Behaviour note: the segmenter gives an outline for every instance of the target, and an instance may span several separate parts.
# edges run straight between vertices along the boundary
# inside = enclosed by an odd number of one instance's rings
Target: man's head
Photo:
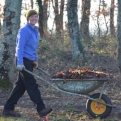
[[[35,10],[31,9],[27,11],[25,16],[26,16],[27,21],[29,21],[29,17],[33,15],[38,15],[38,14]]]

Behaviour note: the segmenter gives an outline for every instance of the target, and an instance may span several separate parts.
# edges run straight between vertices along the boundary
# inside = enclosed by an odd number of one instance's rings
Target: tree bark
[[[121,70],[121,0],[118,0],[118,13],[117,26],[117,34],[118,48],[118,58],[119,66],[120,72]]]
[[[58,4],[58,0],[55,0],[55,6],[53,5],[55,17],[54,19],[55,23],[56,33],[57,38],[60,34],[59,27],[59,13]]]
[[[43,9],[42,0],[37,0],[37,1],[39,8],[39,23],[38,21],[39,27],[39,32],[42,38],[43,38],[44,34],[43,25]]]
[[[1,33],[1,29],[2,27],[1,22],[1,18],[0,21],[0,35]]]
[[[11,81],[11,82],[13,81],[14,69],[15,66],[14,65],[15,51],[16,37],[18,30],[20,26],[20,21],[21,9],[22,1],[20,0],[6,0],[5,3],[4,10],[3,31],[2,29],[3,33],[2,39],[1,37],[0,40],[0,82],[3,81]]]
[[[55,14],[54,22],[55,21],[55,26],[56,26],[56,35],[61,41],[63,43],[62,33],[63,33],[63,11],[64,11],[64,2],[65,2],[65,0],[61,0],[61,3],[59,8],[59,5],[58,5],[58,0],[55,0],[55,5],[53,5],[53,8],[54,8],[54,14]],[[52,4],[54,4],[52,0]],[[60,9],[59,9],[60,8]]]
[[[60,23],[59,22],[60,26],[60,30],[64,31],[63,30],[63,18],[64,8],[64,4],[65,0],[61,0],[60,11],[59,17]]]
[[[30,0],[31,5],[31,9],[33,9],[34,4],[33,0]]]
[[[44,33],[46,33],[47,29],[47,22],[48,18],[47,13],[48,3],[49,1],[48,0],[44,0],[43,11],[44,15],[43,13],[43,27]],[[45,35],[45,36],[46,36],[47,35]]]
[[[110,13],[110,33],[111,35],[115,35],[115,31],[114,22],[114,1],[116,0],[111,0]]]
[[[89,30],[89,22],[90,16],[89,18],[90,14],[90,0],[82,0],[82,15],[81,28],[82,38],[83,38],[85,42],[90,43],[90,39]]]
[[[79,56],[80,52],[83,54],[83,57],[85,57],[84,54],[82,42],[81,44],[81,38],[82,40],[79,28],[78,18],[77,11],[77,1],[79,0],[68,0],[67,7],[68,24],[69,34],[72,47],[72,55],[73,59],[75,59]]]

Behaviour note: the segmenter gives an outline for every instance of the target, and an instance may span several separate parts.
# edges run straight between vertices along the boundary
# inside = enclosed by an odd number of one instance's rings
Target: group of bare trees
[[[64,7],[66,8],[67,12],[67,21],[68,19],[67,28],[69,33],[70,39],[70,43],[72,47],[72,55],[73,59],[77,57],[81,52],[85,60],[84,50],[82,42],[82,40],[90,42],[90,34],[89,30],[90,16],[91,0],[82,0],[82,16],[80,24],[79,25],[78,14],[78,0],[36,0],[37,4],[38,4],[39,22],[39,31],[41,35],[41,37],[45,37],[46,35],[45,34],[48,30],[48,21],[48,12],[51,11],[50,6],[51,3],[54,13],[54,21],[56,33],[55,34],[60,38],[57,40],[62,41],[63,39],[63,35],[64,27],[63,29],[64,23],[63,19],[64,11]],[[3,31],[2,29],[3,36],[0,39],[0,81],[3,80],[12,80],[14,67],[13,65],[13,61],[15,48],[15,40],[17,33],[18,30],[20,26],[20,17],[21,13],[22,1],[20,0],[5,0],[4,13]],[[116,7],[114,4],[115,0],[111,0],[110,15],[110,33],[113,34],[115,33],[114,20],[114,8]],[[118,13],[118,29],[117,34],[118,32],[119,50],[119,60],[120,58],[120,30],[121,21],[120,23],[121,18],[120,16],[121,12],[120,7],[121,1],[119,0],[118,1],[118,6],[119,4]],[[103,4],[103,8],[98,10],[97,13],[97,20],[99,16],[98,15],[103,14],[105,19],[108,12],[105,10],[106,6],[105,2],[104,0],[100,1],[99,9],[101,5],[102,2]],[[32,9],[34,5],[34,0],[30,0],[31,6]]]

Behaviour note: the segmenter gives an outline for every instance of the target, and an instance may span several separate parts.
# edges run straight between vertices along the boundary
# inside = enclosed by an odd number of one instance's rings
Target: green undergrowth
[[[23,117],[19,118],[7,117],[9,118],[5,117],[1,117],[0,120],[1,121],[33,121],[28,117]]]
[[[70,43],[69,37],[64,37],[64,38],[63,42],[58,39],[59,38],[54,37],[43,39],[42,40],[40,44],[38,54],[39,52],[39,65],[46,69],[47,70],[51,73],[54,73],[58,71],[70,69],[68,68],[74,68],[79,69],[86,68],[94,70],[98,70],[103,71],[103,70],[107,72],[110,70],[112,70],[117,73],[118,69],[118,67],[113,69],[114,63],[117,67],[116,63],[117,65],[117,42],[116,37],[113,37],[109,35],[105,36],[101,36],[100,41],[97,36],[95,36],[91,37],[90,44],[86,44],[88,43],[82,41],[84,48],[85,58],[86,56],[87,61],[85,61],[81,53],[77,58],[73,60],[72,57],[72,48]],[[113,65],[111,69],[110,66],[110,65]],[[106,64],[107,66],[107,67],[105,66]]]
[[[3,90],[11,90],[13,87],[12,83],[7,79],[5,80],[0,81],[0,89]]]

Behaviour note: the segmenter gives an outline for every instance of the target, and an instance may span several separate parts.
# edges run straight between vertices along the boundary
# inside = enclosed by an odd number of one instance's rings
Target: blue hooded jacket
[[[17,65],[23,65],[23,57],[24,57],[30,60],[37,61],[38,61],[37,48],[38,48],[39,40],[38,27],[36,26],[34,26],[34,28],[30,25],[32,24],[27,23],[26,25],[19,29],[18,34],[16,40],[16,50],[15,55],[17,58]]]

